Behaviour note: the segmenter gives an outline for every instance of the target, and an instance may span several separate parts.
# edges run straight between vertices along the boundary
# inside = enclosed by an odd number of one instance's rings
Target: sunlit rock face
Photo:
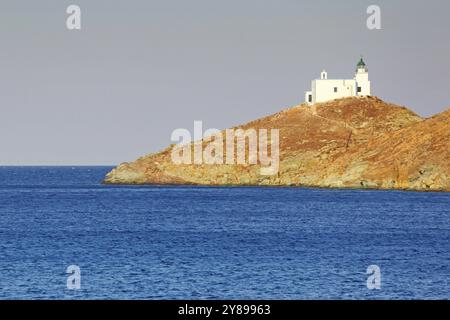
[[[248,129],[279,129],[279,168],[277,173],[272,175],[261,175],[260,164],[175,164],[171,156],[173,145],[160,152],[145,156],[131,163],[123,163],[109,173],[104,182],[110,184],[173,184],[298,186],[345,188],[360,188],[450,191],[450,109],[425,120],[406,108],[385,102],[375,97],[351,97],[309,106],[305,104],[286,109],[276,114],[259,119],[235,128]]]

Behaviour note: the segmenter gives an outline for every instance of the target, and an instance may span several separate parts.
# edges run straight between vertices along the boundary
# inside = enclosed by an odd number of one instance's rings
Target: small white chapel
[[[357,65],[355,75],[353,79],[329,79],[326,70],[321,71],[320,79],[312,80],[311,91],[305,91],[305,102],[311,105],[317,103],[346,97],[357,96],[370,96],[371,94],[370,82],[368,76],[368,70],[362,56]]]

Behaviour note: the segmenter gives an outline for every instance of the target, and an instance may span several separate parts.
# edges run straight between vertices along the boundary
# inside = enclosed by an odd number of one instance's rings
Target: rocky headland
[[[279,172],[274,175],[261,175],[258,164],[231,165],[227,164],[175,164],[170,157],[173,145],[162,151],[142,157],[131,163],[123,163],[109,173],[103,182],[107,184],[170,184],[227,185],[288,186],[343,188],[395,189],[429,191],[450,191],[450,109],[429,118],[424,119],[405,107],[387,103],[376,97],[350,97],[310,106],[304,104],[286,109],[274,114],[237,127],[245,130],[249,128],[279,129]]]

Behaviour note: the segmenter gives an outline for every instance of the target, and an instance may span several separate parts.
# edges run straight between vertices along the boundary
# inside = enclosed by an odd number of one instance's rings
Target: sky
[[[321,70],[326,68],[329,78],[351,79],[361,54],[368,65],[373,94],[388,102],[406,106],[421,116],[427,117],[450,108],[450,1],[350,0],[343,1],[257,0],[157,0],[74,0],[2,1],[0,8],[0,165],[115,165],[164,148],[169,145],[172,131],[180,127],[193,131],[194,120],[203,120],[203,127],[223,129],[250,121],[303,102],[305,91],[310,89],[312,79],[318,78]],[[73,3],[81,8],[81,30],[67,30],[67,7]],[[373,4],[381,8],[381,30],[369,30],[366,25],[368,6]]]

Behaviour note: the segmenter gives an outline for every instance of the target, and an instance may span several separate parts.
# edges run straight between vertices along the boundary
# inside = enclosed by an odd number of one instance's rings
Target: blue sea
[[[111,167],[0,167],[0,299],[450,299],[450,194],[389,191],[310,189],[303,188],[160,186],[107,186],[100,183]],[[367,289],[367,270],[369,265],[379,266],[381,289]],[[80,289],[68,289],[66,269],[71,265],[80,267]]]

